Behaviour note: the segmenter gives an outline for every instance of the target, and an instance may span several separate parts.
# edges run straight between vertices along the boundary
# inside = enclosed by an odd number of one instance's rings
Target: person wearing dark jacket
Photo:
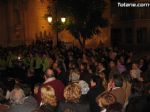
[[[91,87],[87,95],[88,97],[88,99],[90,103],[90,108],[91,112],[100,112],[100,108],[96,102],[96,97],[104,91],[104,87],[102,85],[102,81],[99,76],[94,76],[94,75],[91,77],[90,84]]]
[[[80,80],[83,80],[86,81],[89,85],[90,81],[91,75],[88,70],[87,68],[87,64],[85,63],[81,63],[80,66]]]

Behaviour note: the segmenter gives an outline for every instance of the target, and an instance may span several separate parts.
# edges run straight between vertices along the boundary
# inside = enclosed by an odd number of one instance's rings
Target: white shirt
[[[44,84],[52,81],[56,79],[55,77],[50,77],[52,78],[48,78],[44,83]]]

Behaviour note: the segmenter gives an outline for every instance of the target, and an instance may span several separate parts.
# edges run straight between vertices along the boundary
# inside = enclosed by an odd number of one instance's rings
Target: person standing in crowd
[[[129,97],[129,102],[131,98],[144,95],[144,83],[136,79],[135,78],[132,82],[131,89],[131,93]]]
[[[125,103],[129,102],[128,101],[128,99],[131,94],[131,84],[129,80],[130,75],[129,72],[125,71],[127,72],[123,72],[121,75],[121,76],[123,80],[123,84],[122,88],[123,88],[126,94],[126,102]]]
[[[37,109],[37,104],[35,100],[34,101],[30,98],[25,96],[23,89],[19,88],[21,87],[17,87],[13,89],[10,94],[10,101],[11,105],[10,108],[5,112],[32,112],[36,107]],[[34,102],[36,103],[33,103]]]
[[[71,70],[69,76],[69,83],[76,82],[78,82],[80,78],[80,72],[77,70]]]
[[[124,61],[124,57],[122,55],[117,61],[117,69],[118,69],[120,74],[126,71],[125,62]]]
[[[63,61],[60,61],[56,60],[53,64],[53,68],[55,75],[56,78],[63,82],[64,85],[68,84],[67,83],[67,78],[64,67],[63,66]]]
[[[79,85],[75,83],[72,83],[65,87],[64,92],[64,94],[65,100],[60,102],[58,108],[58,112],[90,112],[90,108],[88,103],[85,101],[80,100],[81,94],[81,89]]]
[[[125,112],[149,112],[150,108],[149,110],[150,106],[150,95],[146,96],[140,96],[134,97],[131,99],[130,100],[125,110]]]
[[[138,63],[139,65],[139,69],[143,72],[145,72],[147,69],[147,63],[144,62],[146,61],[142,58],[141,57]]]
[[[111,60],[109,63],[109,68],[110,68],[109,72],[110,70],[109,74],[109,78],[113,77],[114,74],[119,75],[120,75],[120,73],[117,67],[117,65],[115,61]]]
[[[1,85],[1,81],[0,84],[0,112],[5,112],[9,107],[9,105],[7,105],[8,101],[6,100],[4,92],[5,92],[3,86]]]
[[[96,97],[104,91],[104,88],[102,84],[102,81],[99,76],[92,75],[94,76],[91,77],[90,84],[90,89],[87,94],[87,98],[88,98],[90,104],[90,108],[91,112],[99,112],[100,110],[100,109],[97,103],[96,102]]]
[[[40,54],[36,53],[34,59],[34,63],[35,73],[35,77],[36,83],[40,82],[42,78],[41,73],[42,75],[42,60]]]
[[[34,70],[34,57],[32,53],[30,53],[29,56],[29,68],[30,70]]]
[[[130,71],[130,74],[132,79],[136,79],[140,80],[141,74],[142,72],[139,68],[137,63],[132,63],[132,67]]]
[[[108,85],[108,92],[109,90],[111,94],[112,93],[116,98],[116,101],[121,104],[122,104],[122,107],[124,105],[126,97],[125,92],[122,87],[123,85],[123,79],[119,76],[114,74],[113,77],[110,78]]]
[[[117,103],[116,100],[115,96],[113,94],[109,92],[103,92],[103,93],[97,96],[96,101],[98,105],[101,109],[99,112],[108,112],[110,106],[116,103]],[[119,112],[121,111],[116,111]]]
[[[44,72],[50,67],[49,62],[49,58],[46,53],[44,53],[42,58],[42,62],[43,72]]]
[[[89,84],[90,84],[90,80],[91,74],[88,72],[87,65],[86,63],[81,63],[80,66],[80,80],[84,80],[85,81]]]
[[[54,73],[52,69],[47,69],[45,74],[44,77],[45,81],[41,86],[41,88],[39,88],[37,96],[38,99],[37,99],[40,104],[41,102],[41,89],[42,87],[46,87],[50,85],[51,86],[53,87],[55,91],[56,97],[58,100],[59,101],[64,99],[63,94],[64,89],[64,85],[60,80],[56,79]]]
[[[41,103],[39,108],[34,110],[33,112],[56,112],[57,106],[57,102],[54,89],[50,86],[46,86],[48,87],[42,87],[41,90],[41,99],[42,97]]]
[[[103,62],[98,62],[97,69],[97,73],[96,73],[99,77],[100,75],[101,80],[102,78],[102,83],[105,88],[107,88],[108,74],[106,68],[104,66]]]

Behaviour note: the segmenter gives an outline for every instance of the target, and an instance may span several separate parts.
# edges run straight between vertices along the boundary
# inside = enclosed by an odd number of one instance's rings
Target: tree
[[[69,18],[66,24],[66,29],[69,30],[74,37],[79,40],[80,45],[84,48],[85,47],[85,43],[87,39],[90,39],[93,35],[97,34],[101,33],[100,32],[99,28],[107,27],[108,23],[107,19],[103,18],[102,13],[103,15],[104,9],[105,11],[106,4],[105,0],[52,0],[54,1],[53,5],[59,12],[59,14],[63,14],[64,15],[68,17],[66,18]]]

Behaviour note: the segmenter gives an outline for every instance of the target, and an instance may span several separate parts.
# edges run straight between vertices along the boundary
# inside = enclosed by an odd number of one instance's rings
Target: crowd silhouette
[[[14,47],[0,48],[0,112],[149,112],[150,98],[150,56],[136,56],[134,52],[117,47],[107,47],[101,46],[94,49],[90,48],[86,48],[82,49],[75,46],[67,46],[65,43],[59,42],[57,46],[53,46],[53,42],[50,40],[37,40],[30,45],[25,45]]]

